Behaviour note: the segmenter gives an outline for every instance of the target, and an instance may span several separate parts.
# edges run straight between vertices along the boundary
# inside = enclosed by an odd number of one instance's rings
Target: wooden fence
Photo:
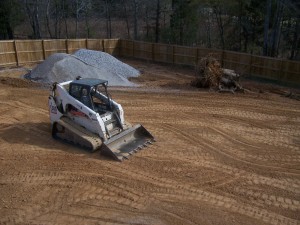
[[[66,40],[58,39],[53,39],[49,40],[20,40],[4,41],[0,41],[0,66],[17,66],[26,64],[31,63],[36,63],[40,62],[44,60],[49,56],[54,53],[72,53],[79,49],[83,48],[88,49],[104,51],[108,53],[116,56],[120,55],[119,39],[108,39],[110,40],[102,39],[70,39]]]
[[[66,40],[58,39],[53,39],[49,40],[22,40],[0,41],[0,66],[17,66],[30,63],[37,63],[44,60],[53,53],[72,53],[77,50],[83,48],[103,51],[116,56],[132,57],[159,62],[194,66],[198,60],[210,53],[214,54],[216,58],[222,62],[223,67],[235,70],[239,73],[262,78],[278,81],[296,86],[300,86],[300,62],[252,55],[248,54],[229,51],[225,51],[213,49],[200,48],[142,42],[129,40],[111,39],[70,39]]]
[[[194,66],[201,58],[211,53],[221,62],[224,68],[232,69],[241,74],[276,81],[295,86],[300,86],[300,62],[281,59],[277,59],[269,57],[257,56],[243,53],[203,48],[178,46],[174,45],[140,42],[129,40],[120,40],[121,44],[120,50],[121,56],[129,56],[147,60],[177,64],[188,65]]]

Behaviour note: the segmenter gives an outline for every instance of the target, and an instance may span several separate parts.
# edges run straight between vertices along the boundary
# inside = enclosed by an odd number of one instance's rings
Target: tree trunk
[[[275,15],[275,21],[272,32],[270,47],[271,47],[270,52],[270,56],[274,57],[278,55],[278,50],[279,40],[281,28],[281,24],[283,12],[284,4],[283,0],[277,0],[277,7]]]
[[[80,0],[76,0],[76,21],[75,36],[76,40],[78,36],[78,27],[79,13],[79,2],[78,1]]]
[[[243,1],[241,0],[239,0],[239,9],[238,22],[239,38],[239,45],[238,50],[241,51],[242,49],[242,22],[243,6]]]
[[[66,5],[65,0],[62,0],[63,8],[63,15],[64,19],[65,31],[65,36],[68,40],[69,35],[68,34],[67,17],[68,15],[65,8],[65,3]]]
[[[130,38],[130,30],[128,17],[127,12],[126,3],[125,5],[125,0],[122,0],[124,10],[125,18],[126,25],[127,31],[127,38],[131,39]]]
[[[39,21],[39,9],[38,0],[36,0],[35,3],[34,19],[36,26],[36,38],[39,39],[41,38],[40,26]]]
[[[155,34],[155,42],[157,43],[159,42],[160,32],[160,0],[157,0],[156,15],[156,19]]]
[[[205,21],[206,35],[207,33],[206,38],[207,40],[206,41],[207,43],[206,44],[208,48],[211,48],[212,47],[211,40],[211,14],[208,10],[207,15],[207,20]]]
[[[138,20],[137,11],[138,5],[137,0],[133,0],[134,6],[134,40],[137,40],[138,38]]]
[[[111,38],[112,37],[111,24],[111,1],[109,0],[105,0],[106,8],[106,26],[107,34],[107,38]]]
[[[219,32],[220,32],[221,46],[223,50],[225,49],[225,45],[224,32],[224,27],[221,12],[221,8],[220,10],[219,6],[214,6],[214,8],[213,8],[216,18],[218,26]]]
[[[300,16],[298,16],[297,20],[296,18],[295,30],[294,30],[292,46],[290,59],[293,60],[300,60],[300,50],[299,52],[300,44]]]
[[[149,17],[148,8],[146,5],[146,9],[145,14],[147,15],[145,15],[146,29],[146,36],[148,40],[150,27],[149,22]]]
[[[85,19],[86,33],[86,38],[90,38],[90,29],[89,20],[88,15],[89,17],[88,13],[88,9],[86,9],[85,15]]]
[[[268,48],[269,48],[268,44],[269,28],[271,12],[272,2],[272,0],[267,0],[266,5],[266,11],[264,25],[264,38],[263,51],[263,55],[266,56],[268,55]]]
[[[59,33],[58,29],[59,30],[58,26],[59,22],[59,15],[58,17],[59,9],[58,4],[59,3],[55,2],[55,22],[54,26],[55,30],[55,38],[58,38],[59,37]]]
[[[49,13],[50,1],[52,0],[48,0],[47,2],[46,11],[46,24],[48,31],[49,34],[51,39],[53,38],[53,37],[50,26],[50,18]]]

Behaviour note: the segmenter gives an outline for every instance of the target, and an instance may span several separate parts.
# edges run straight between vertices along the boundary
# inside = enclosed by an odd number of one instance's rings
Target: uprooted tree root
[[[221,79],[223,73],[222,70],[221,66],[219,62],[213,55],[214,54],[210,54],[206,57],[201,58],[196,66],[195,70],[196,74],[196,79],[192,81],[191,85],[196,87],[203,88],[217,88]]]

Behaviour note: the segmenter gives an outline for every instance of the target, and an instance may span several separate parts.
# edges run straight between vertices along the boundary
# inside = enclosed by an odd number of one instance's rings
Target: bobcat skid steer
[[[83,79],[79,77],[75,80],[61,83],[54,83],[51,89],[49,99],[49,111],[52,128],[52,137],[60,139],[75,144],[79,145],[92,151],[100,149],[101,153],[111,156],[117,160],[121,161],[125,158],[126,159],[132,154],[142,149],[155,141],[153,136],[140,124],[133,126],[128,123],[124,120],[124,113],[121,105],[111,99],[107,91],[107,87],[108,81],[97,79]]]

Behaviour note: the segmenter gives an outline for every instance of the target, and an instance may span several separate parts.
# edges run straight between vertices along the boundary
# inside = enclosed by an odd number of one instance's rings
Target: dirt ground
[[[138,88],[112,88],[111,92],[114,99],[123,105],[126,119],[132,123],[142,123],[156,138],[157,142],[152,146],[137,153],[128,160],[121,163],[102,156],[97,152],[92,154],[73,146],[51,139],[48,113],[48,91],[18,77],[26,71],[18,68],[0,71],[0,224],[40,225],[65,224],[181,224],[190,225],[228,224],[232,225],[289,224],[300,224],[300,102],[267,92],[263,93],[256,91],[237,95],[193,89],[189,84],[193,76],[193,71],[187,68],[167,66],[132,60],[125,61],[141,70],[144,74],[134,81],[144,85]]]

